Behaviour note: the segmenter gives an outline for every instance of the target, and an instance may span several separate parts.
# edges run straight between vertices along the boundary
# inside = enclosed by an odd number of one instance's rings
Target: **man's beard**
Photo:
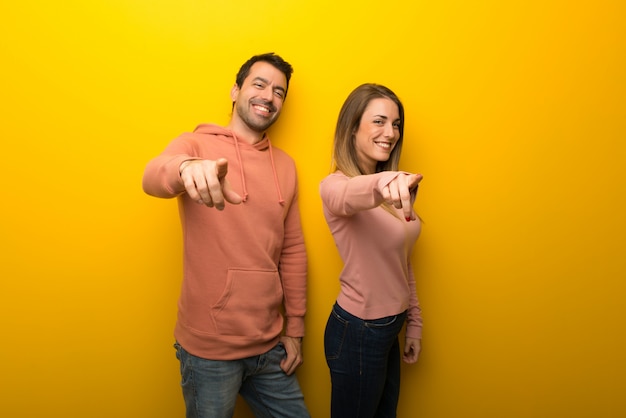
[[[263,133],[276,121],[278,114],[274,113],[271,117],[267,118],[258,117],[252,114],[246,106],[240,102],[236,102],[237,113],[244,123],[252,130],[259,133]],[[274,108],[270,105],[262,104],[272,109]]]

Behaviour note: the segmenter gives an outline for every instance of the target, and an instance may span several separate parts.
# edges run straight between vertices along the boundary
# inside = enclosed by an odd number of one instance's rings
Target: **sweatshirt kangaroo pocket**
[[[271,334],[270,339],[280,333],[283,325],[280,309],[283,293],[278,271],[230,269],[228,273],[225,287],[221,296],[212,308],[213,316],[218,334],[225,335],[255,337]]]

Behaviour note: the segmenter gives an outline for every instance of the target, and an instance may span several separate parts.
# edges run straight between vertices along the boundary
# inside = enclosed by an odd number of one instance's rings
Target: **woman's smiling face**
[[[377,98],[370,101],[363,114],[357,131],[354,134],[354,143],[357,153],[359,165],[365,174],[373,174],[376,168],[377,162],[388,160],[392,151],[400,137],[400,119],[398,106],[391,99],[385,98]]]

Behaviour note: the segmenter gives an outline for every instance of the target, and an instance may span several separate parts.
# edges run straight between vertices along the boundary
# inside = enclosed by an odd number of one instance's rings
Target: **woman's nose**
[[[391,138],[395,137],[395,131],[394,127],[392,123],[386,123],[384,129],[384,136],[388,138]]]

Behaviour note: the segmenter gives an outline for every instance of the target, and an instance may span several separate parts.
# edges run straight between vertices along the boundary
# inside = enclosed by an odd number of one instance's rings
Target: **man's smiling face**
[[[253,131],[261,133],[266,131],[277,119],[281,111],[286,93],[287,83],[284,73],[267,62],[260,61],[253,64],[248,75],[239,89],[236,85],[231,93],[232,99],[235,103],[233,117],[238,118]]]

